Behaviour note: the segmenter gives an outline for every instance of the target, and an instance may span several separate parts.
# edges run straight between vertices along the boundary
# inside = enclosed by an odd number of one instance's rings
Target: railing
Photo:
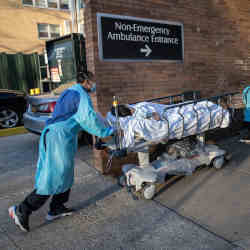
[[[158,98],[151,99],[140,101],[131,104],[136,104],[142,102],[158,102],[163,100],[169,102],[168,104],[173,104],[177,102],[183,102],[191,99],[189,98],[192,97],[192,100],[196,100],[200,98],[200,92],[194,91],[190,91],[188,92],[184,92],[179,94],[167,96],[162,97]]]
[[[181,137],[183,137],[185,132],[185,115],[181,112],[182,110],[181,108],[184,106],[190,105],[191,109],[192,107],[196,118],[197,125],[196,130],[197,134],[199,133],[199,129],[198,125],[199,121],[199,116],[197,104],[204,102],[206,103],[206,108],[209,113],[209,118],[208,127],[204,130],[206,131],[211,129],[212,127],[212,110],[211,110],[209,101],[218,104],[216,105],[221,105],[222,103],[222,98],[224,102],[224,104],[228,107],[222,107],[229,110],[227,111],[231,113],[231,119],[233,119],[235,109],[232,102],[232,96],[235,95],[239,94],[239,92],[234,92],[230,93],[226,93],[221,95],[204,98],[197,99],[176,104],[174,104],[167,106],[164,110],[162,115],[162,119],[166,121],[168,125],[168,132],[169,130],[169,124],[170,124],[169,120],[167,116],[167,111],[174,108],[178,108],[177,112],[179,116],[182,120],[182,133]],[[220,123],[217,127],[221,126],[224,120],[226,112],[223,112],[223,110],[221,107],[220,119]]]

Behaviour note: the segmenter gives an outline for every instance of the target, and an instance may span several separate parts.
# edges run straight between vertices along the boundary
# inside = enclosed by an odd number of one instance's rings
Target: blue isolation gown
[[[35,179],[35,185],[36,193],[42,195],[50,195],[62,193],[66,191],[72,187],[74,178],[74,157],[77,150],[78,133],[82,130],[99,137],[103,137],[110,136],[113,132],[113,128],[106,126],[93,109],[92,103],[90,97],[80,84],[75,84],[68,90],[73,90],[78,92],[80,96],[80,100],[77,112],[67,119],[66,120],[57,122],[46,126],[41,135],[39,147],[39,157],[37,165],[37,169]],[[46,136],[46,145],[45,142],[45,134]]]
[[[250,87],[246,87],[243,91],[242,97],[243,99],[243,103],[245,104],[244,117],[244,121],[249,122],[250,122]]]

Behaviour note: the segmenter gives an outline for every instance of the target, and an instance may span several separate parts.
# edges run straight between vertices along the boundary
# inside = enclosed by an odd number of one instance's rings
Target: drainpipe
[[[71,15],[72,29],[72,33],[76,32],[75,31],[75,8],[76,8],[75,4],[75,0],[71,0]]]
[[[81,31],[79,27],[79,23],[80,24],[84,23],[82,22],[83,16],[81,12],[81,6],[84,10],[85,6],[85,1],[83,0],[76,0],[76,20],[77,32],[80,33]]]

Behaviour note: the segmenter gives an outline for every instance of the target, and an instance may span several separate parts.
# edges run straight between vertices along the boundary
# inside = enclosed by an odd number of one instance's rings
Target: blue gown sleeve
[[[243,103],[248,106],[249,106],[248,96],[249,90],[250,92],[250,87],[246,87],[243,91],[242,97],[243,99]]]
[[[80,106],[79,104],[78,110],[75,116],[75,120],[79,123],[82,128],[82,129],[91,134],[100,137],[104,137],[109,136],[113,134],[114,130],[112,127],[106,126],[94,110],[92,104],[91,100],[87,93],[84,93],[83,97],[81,97]]]
[[[80,95],[77,91],[69,89],[67,89],[62,93],[57,101],[54,111],[52,114],[52,117],[50,118],[46,121],[46,125],[48,125],[53,124],[58,122],[67,120],[77,112],[80,101]]]

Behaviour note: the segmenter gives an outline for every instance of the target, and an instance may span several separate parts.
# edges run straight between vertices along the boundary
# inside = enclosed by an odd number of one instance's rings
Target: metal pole
[[[76,19],[77,29],[77,33],[80,33],[79,25],[80,23],[80,19],[81,15],[80,14],[81,0],[76,0]]]
[[[122,141],[121,134],[121,130],[119,118],[118,111],[118,98],[115,96],[113,96],[113,105],[115,109],[116,123],[117,134],[116,143],[116,149],[120,149],[122,148],[122,144],[121,139]]]

